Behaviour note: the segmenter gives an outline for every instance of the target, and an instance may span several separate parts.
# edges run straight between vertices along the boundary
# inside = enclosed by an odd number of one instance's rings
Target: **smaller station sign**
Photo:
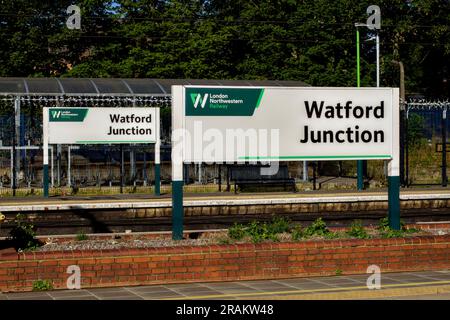
[[[48,143],[53,144],[107,144],[130,143],[155,143],[157,139],[156,132],[157,128],[156,123],[156,108],[99,108],[47,108],[48,116]]]

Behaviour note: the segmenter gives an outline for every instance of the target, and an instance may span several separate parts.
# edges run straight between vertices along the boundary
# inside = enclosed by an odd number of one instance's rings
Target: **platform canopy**
[[[300,81],[287,81],[263,80],[259,81],[235,80],[205,80],[183,79],[131,79],[109,78],[4,78],[0,77],[0,96],[99,96],[151,96],[155,97],[160,96],[165,96],[170,97],[172,85],[202,85],[225,86],[271,86],[298,87],[309,86],[305,83]]]

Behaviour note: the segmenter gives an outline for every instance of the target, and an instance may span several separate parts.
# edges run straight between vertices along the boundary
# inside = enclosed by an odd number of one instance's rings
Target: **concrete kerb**
[[[274,198],[228,199],[187,200],[183,202],[185,207],[222,206],[257,205],[281,205],[335,203],[350,203],[373,202],[384,202],[388,201],[387,195],[362,195],[358,196],[331,196]],[[137,209],[166,208],[171,207],[171,199],[164,201],[157,201],[151,200],[147,201],[109,202],[104,203],[92,202],[45,204],[23,204],[25,205],[16,204],[0,205],[0,212],[21,211],[51,211],[81,209]],[[400,200],[405,201],[450,200],[450,194],[404,194],[400,196]]]

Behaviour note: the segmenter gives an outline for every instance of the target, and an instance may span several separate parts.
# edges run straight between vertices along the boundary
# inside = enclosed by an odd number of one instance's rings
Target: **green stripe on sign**
[[[260,104],[262,97],[264,93],[264,89],[261,89],[261,91],[258,98],[256,105],[256,108],[258,108]]]
[[[77,141],[74,143],[81,144],[105,144],[122,143],[157,143],[154,141],[148,141],[144,140],[134,141],[91,141],[85,140],[87,141]]]
[[[351,155],[347,156],[244,156],[238,157],[238,159],[247,160],[265,160],[298,159],[343,159],[366,158],[390,159],[393,158],[389,155]]]

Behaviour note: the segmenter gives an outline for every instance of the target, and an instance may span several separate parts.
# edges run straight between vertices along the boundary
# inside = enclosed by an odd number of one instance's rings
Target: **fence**
[[[96,193],[143,192],[151,193],[154,182],[154,159],[153,146],[131,145],[64,146],[52,146],[50,167],[51,185],[54,194],[79,193]],[[40,194],[42,186],[42,108],[37,102],[22,106],[20,115],[16,116],[11,106],[0,106],[0,196],[12,194],[14,167],[16,172],[15,193],[20,194]],[[449,125],[446,116],[447,104],[413,102],[407,104],[402,126],[406,137],[401,145],[404,156],[403,184],[407,186],[440,184],[447,185],[446,150],[446,144],[441,143],[446,139]],[[288,162],[290,178],[295,178],[304,190],[322,188],[326,185],[334,185],[338,188],[343,187],[356,188],[356,161],[336,161],[332,162]],[[185,188],[187,192],[216,192],[226,190],[226,165],[200,165],[185,165]],[[170,111],[166,109],[162,119],[161,174],[162,192],[170,192],[171,171],[170,156]],[[367,163],[367,180],[371,182],[372,186],[381,187],[386,184],[386,162],[378,159]]]

